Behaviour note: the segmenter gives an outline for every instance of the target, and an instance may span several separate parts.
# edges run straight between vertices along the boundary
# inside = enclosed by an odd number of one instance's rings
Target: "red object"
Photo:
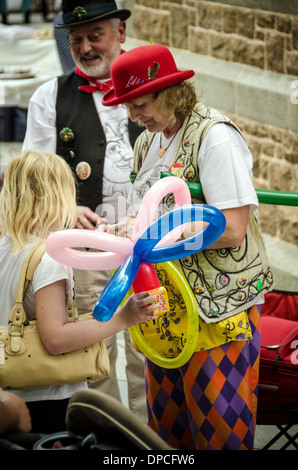
[[[265,303],[262,312],[260,367],[258,409],[258,413],[257,424],[287,424],[292,418],[293,409],[298,411],[298,315],[297,303],[298,299],[297,294],[273,293],[265,295]]]
[[[106,93],[103,98],[103,104],[108,106],[127,102],[154,92],[183,81],[193,76],[194,70],[186,70],[182,71],[178,70],[173,57],[170,51],[167,47],[160,45],[145,45],[133,49],[119,56],[113,63],[111,67],[111,76],[114,89]]]
[[[111,80],[104,82],[106,83],[101,83],[89,76],[88,76],[81,71],[78,66],[76,66],[75,71],[76,74],[86,79],[92,83],[93,83],[93,87],[92,85],[81,86],[77,88],[88,93],[92,93],[98,91],[102,91],[102,90],[106,92],[110,90],[112,85],[112,84]]]
[[[135,294],[136,293],[153,290],[160,287],[160,283],[157,274],[153,265],[149,263],[142,262],[132,286]]]
[[[262,307],[262,316],[266,315],[275,316],[280,318],[284,318],[290,320],[298,321],[298,294],[294,293],[278,291],[274,291],[266,294],[265,297],[265,303]]]

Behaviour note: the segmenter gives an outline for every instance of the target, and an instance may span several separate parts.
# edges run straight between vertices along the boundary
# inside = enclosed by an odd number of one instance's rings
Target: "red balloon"
[[[150,291],[160,287],[160,283],[157,274],[153,265],[152,264],[142,262],[139,269],[134,281],[132,284],[133,289],[135,293],[146,291]]]

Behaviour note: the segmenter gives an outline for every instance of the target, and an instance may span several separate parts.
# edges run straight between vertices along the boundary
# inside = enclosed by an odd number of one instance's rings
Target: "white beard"
[[[82,71],[82,72],[91,77],[96,78],[106,77],[106,78],[110,76],[110,67],[113,62],[120,54],[121,49],[118,44],[115,48],[104,55],[98,54],[100,60],[99,64],[93,64],[89,65],[85,63],[86,62],[82,63],[80,57],[74,57],[75,62]],[[97,54],[94,55],[96,58]]]

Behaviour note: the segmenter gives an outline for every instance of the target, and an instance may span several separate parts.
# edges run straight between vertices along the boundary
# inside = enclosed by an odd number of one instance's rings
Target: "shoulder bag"
[[[56,385],[71,384],[83,382],[93,382],[109,374],[110,367],[108,353],[104,341],[100,341],[89,347],[59,355],[53,355],[49,353],[42,342],[39,334],[36,320],[26,321],[26,315],[23,305],[23,300],[28,286],[33,277],[34,272],[45,250],[45,242],[40,242],[34,247],[29,256],[23,264],[19,280],[16,302],[10,313],[8,325],[0,326],[0,385],[4,390],[25,389],[31,389]],[[87,321],[93,318],[92,314],[79,315],[72,299],[72,293],[70,290],[67,299],[68,322]]]

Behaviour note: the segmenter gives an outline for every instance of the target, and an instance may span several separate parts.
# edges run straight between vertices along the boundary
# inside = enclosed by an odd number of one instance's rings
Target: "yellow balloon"
[[[155,351],[144,337],[140,330],[139,325],[134,326],[129,329],[132,339],[143,354],[154,363],[162,367],[170,369],[178,368],[184,365],[191,357],[194,352],[196,346],[199,326],[199,319],[196,302],[192,290],[182,274],[173,262],[158,263],[169,275],[177,285],[182,295],[184,300],[188,318],[187,338],[186,343],[181,353],[177,356],[173,358],[166,358]]]

